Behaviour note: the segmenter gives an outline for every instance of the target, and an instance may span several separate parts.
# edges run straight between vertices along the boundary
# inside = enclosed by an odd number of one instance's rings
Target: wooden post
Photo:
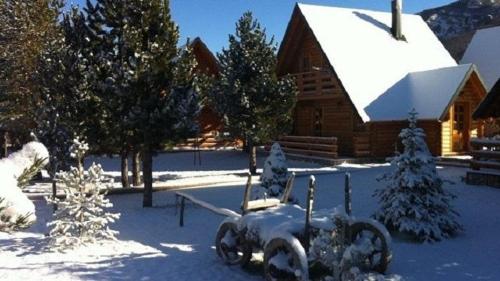
[[[184,218],[185,202],[185,197],[182,196],[181,199],[181,203],[180,218],[179,223],[180,227],[183,227],[184,225]]]
[[[350,173],[346,173],[345,176],[345,211],[348,216],[351,216],[352,212],[352,195],[351,178]]]
[[[175,214],[173,215],[177,216],[179,205],[179,196],[176,192],[175,197]]]
[[[252,176],[249,172],[247,176],[248,177],[246,186],[245,188],[243,201],[242,208],[242,213],[244,214],[246,213],[248,208],[248,204],[250,200],[252,183]]]
[[[305,251],[307,254],[309,249],[310,243],[310,225],[312,218],[312,213],[314,197],[315,183],[315,178],[314,176],[310,176],[308,188],[307,203],[306,217],[304,235],[304,245]]]
[[[281,200],[281,203],[285,204],[288,203],[289,198],[293,185],[295,176],[295,172],[292,172],[292,173],[288,180],[287,181],[286,187]]]
[[[194,161],[193,163],[195,167],[197,163],[197,158],[198,160],[198,165],[201,166],[201,158],[200,141],[198,136],[196,136],[194,147]]]

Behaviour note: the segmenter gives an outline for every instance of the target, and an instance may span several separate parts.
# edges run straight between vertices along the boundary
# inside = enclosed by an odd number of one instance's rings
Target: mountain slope
[[[459,0],[448,5],[431,9],[425,10],[419,13],[442,42],[456,60],[459,60],[463,55],[475,31],[482,28],[500,25],[500,0]]]

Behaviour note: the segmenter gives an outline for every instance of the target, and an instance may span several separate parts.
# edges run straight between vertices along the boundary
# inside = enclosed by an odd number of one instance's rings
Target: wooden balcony
[[[295,78],[297,86],[299,90],[298,100],[309,100],[324,99],[335,98],[337,94],[341,94],[341,89],[336,83],[334,77],[330,72],[324,71],[314,71],[308,72],[294,74],[293,77]]]

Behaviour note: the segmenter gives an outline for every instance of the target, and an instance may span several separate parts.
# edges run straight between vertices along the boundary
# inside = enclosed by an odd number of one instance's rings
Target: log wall
[[[287,42],[288,46],[284,52],[289,52],[294,59],[280,62],[281,66],[280,74],[293,74],[300,92],[294,113],[294,135],[305,136],[334,137],[338,138],[339,154],[344,155],[353,155],[353,136],[355,131],[362,126],[362,122],[347,94],[343,89],[339,79],[331,69],[328,61],[313,34],[300,17],[293,17],[291,25],[296,35]],[[317,122],[321,123],[321,131],[314,128]],[[318,111],[321,117],[317,119]]]
[[[396,150],[402,151],[403,146],[399,139],[399,134],[401,130],[408,127],[408,121],[392,121],[390,122],[370,122],[369,125],[371,149],[371,156],[376,157],[386,157],[393,156]],[[441,123],[438,121],[434,121],[420,120],[417,124],[417,126],[425,130],[426,136],[426,141],[430,151],[434,155],[441,155]]]

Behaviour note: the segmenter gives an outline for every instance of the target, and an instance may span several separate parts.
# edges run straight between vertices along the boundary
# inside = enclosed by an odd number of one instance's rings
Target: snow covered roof
[[[407,118],[408,114],[413,108],[419,113],[418,118],[425,119],[442,120],[447,112],[449,106],[460,92],[475,68],[472,64],[456,66],[417,72],[412,72],[408,74],[365,108],[365,111],[371,120],[381,121],[402,120]]]
[[[372,121],[364,109],[410,72],[423,71],[439,68],[456,66],[457,64],[420,16],[416,15],[402,14],[402,28],[406,41],[399,41],[392,37],[390,30],[392,19],[392,13],[302,4],[297,5],[303,15],[321,47],[342,83],[363,121]]]
[[[487,90],[491,89],[495,83],[500,77],[500,26],[478,30],[477,32],[476,32],[463,57],[461,63],[473,63],[477,65],[479,71],[485,82]]]

